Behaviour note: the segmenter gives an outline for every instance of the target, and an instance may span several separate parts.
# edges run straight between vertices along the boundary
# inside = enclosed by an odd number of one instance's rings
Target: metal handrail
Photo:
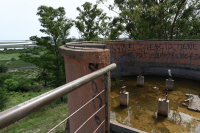
[[[106,120],[106,119],[101,122],[101,123],[96,129],[93,133],[97,133],[96,132]]]
[[[112,64],[107,66],[101,69],[89,74],[82,77],[64,85],[57,88],[41,95],[25,102],[23,103],[6,110],[0,113],[0,130],[9,125],[21,119],[39,109],[58,99],[63,96],[73,91],[91,81],[100,76],[104,74],[107,75],[107,71],[108,72],[113,69],[116,68],[116,64],[114,63]],[[104,78],[108,79],[108,76],[104,77]],[[107,84],[103,86],[108,86],[108,84]],[[106,98],[106,101],[108,101],[108,98]],[[108,107],[105,108],[108,109]],[[107,93],[105,96],[106,97]],[[108,111],[107,109],[106,112]]]
[[[88,101],[88,102],[78,109],[73,113],[61,122],[49,131],[48,133],[52,132],[54,130],[63,123],[75,114],[88,104],[101,94],[106,90],[103,90],[94,97]]]
[[[93,116],[92,114],[80,127],[73,133],[77,133],[83,126],[84,125],[96,114],[103,108],[107,105],[105,103],[103,106],[94,113],[93,112]]]

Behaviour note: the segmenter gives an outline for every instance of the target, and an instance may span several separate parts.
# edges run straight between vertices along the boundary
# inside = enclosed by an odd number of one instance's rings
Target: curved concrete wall
[[[110,51],[108,50],[89,48],[78,48],[61,46],[59,49],[60,55],[64,56],[65,62],[66,83],[68,83],[79,78],[95,71],[109,65],[110,63]],[[91,99],[97,95],[103,90],[104,90],[104,77],[103,75],[86,84],[80,87],[76,90],[68,94],[68,105],[69,115],[73,113]],[[74,133],[87,119],[105,104],[104,93],[103,93],[98,96],[91,102],[88,104],[69,119],[70,127],[70,133]],[[91,118],[78,132],[83,133],[92,133],[102,122],[105,118],[105,109],[102,109]],[[97,133],[104,133],[105,131],[105,123],[103,123],[99,129],[98,128]]]
[[[141,71],[143,75],[159,75],[168,76],[168,69],[171,69],[173,77],[180,77],[198,80],[200,80],[200,41],[137,41],[133,42],[107,42],[107,48],[110,49],[110,59],[111,63],[117,63],[118,67],[111,72],[112,76],[127,75],[138,75],[138,72]]]

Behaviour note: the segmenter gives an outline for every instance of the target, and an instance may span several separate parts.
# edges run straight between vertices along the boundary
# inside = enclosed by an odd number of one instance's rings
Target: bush
[[[8,67],[5,65],[1,65],[0,68],[0,73],[6,73],[8,71]]]
[[[31,84],[26,82],[26,83],[23,84],[20,88],[21,91],[24,92],[31,91]]]
[[[15,52],[11,51],[6,51],[7,54],[13,54]]]
[[[26,79],[21,79],[17,77],[4,73],[6,74],[1,74],[0,77],[0,87],[4,88],[5,89],[9,92],[13,92],[11,91],[17,92],[21,91],[22,92],[34,91],[36,92],[41,91],[42,87],[43,88],[42,84],[37,83],[34,78]]]
[[[8,79],[12,78],[13,76],[9,74],[5,73],[1,73],[3,74],[0,74],[0,87],[2,87],[5,80]]]
[[[7,102],[8,98],[6,94],[6,90],[2,88],[0,88],[0,110],[1,110],[7,105],[5,103]]]
[[[42,90],[41,89],[44,87],[42,85],[35,82],[32,86],[32,88],[31,86],[32,91],[38,92]]]
[[[8,90],[9,91],[18,91],[19,83],[17,78],[12,78],[10,79],[6,79],[3,84],[3,88]]]
[[[17,90],[19,91],[19,90],[23,92],[32,91],[37,91],[37,92],[41,90],[43,87],[41,84],[39,84],[32,79],[30,79],[20,82]]]
[[[16,61],[16,59],[12,57],[11,60],[12,61]]]
[[[39,55],[41,54],[37,51],[33,51],[32,54],[35,55]]]

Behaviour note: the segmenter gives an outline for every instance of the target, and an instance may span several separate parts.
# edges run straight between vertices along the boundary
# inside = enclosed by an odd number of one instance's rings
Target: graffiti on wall
[[[93,72],[99,69],[99,67],[98,63],[94,64],[95,63],[89,63],[88,67],[91,72]],[[95,81],[96,80],[92,80],[91,86],[92,88],[92,90],[94,94],[98,92],[98,87]],[[97,108],[95,104],[95,100],[99,100],[99,104],[100,102],[99,107],[100,109],[102,106],[102,98],[99,96],[98,96],[92,101],[94,109],[96,109]],[[95,113],[94,119],[97,124],[100,125],[101,123],[100,117],[96,114]],[[95,96],[92,96],[93,99],[96,95],[93,95]]]
[[[200,45],[200,41],[164,41],[160,42],[158,41],[147,41],[145,42],[130,42],[112,43],[108,44],[108,48],[110,49],[111,53],[111,62],[116,62],[120,64],[121,68],[123,67],[121,62],[161,62],[174,63],[178,63],[193,64],[200,65],[200,51],[199,47]]]

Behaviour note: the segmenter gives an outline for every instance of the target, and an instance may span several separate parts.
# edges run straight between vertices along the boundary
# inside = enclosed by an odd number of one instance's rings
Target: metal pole
[[[106,102],[105,111],[105,115],[106,119],[105,124],[105,131],[106,133],[110,133],[110,112],[109,107],[110,109],[110,104],[109,99],[110,101],[109,97],[110,99],[109,90],[110,92],[109,87],[109,74],[105,73],[107,74],[104,74],[104,82],[105,96],[105,104]]]

